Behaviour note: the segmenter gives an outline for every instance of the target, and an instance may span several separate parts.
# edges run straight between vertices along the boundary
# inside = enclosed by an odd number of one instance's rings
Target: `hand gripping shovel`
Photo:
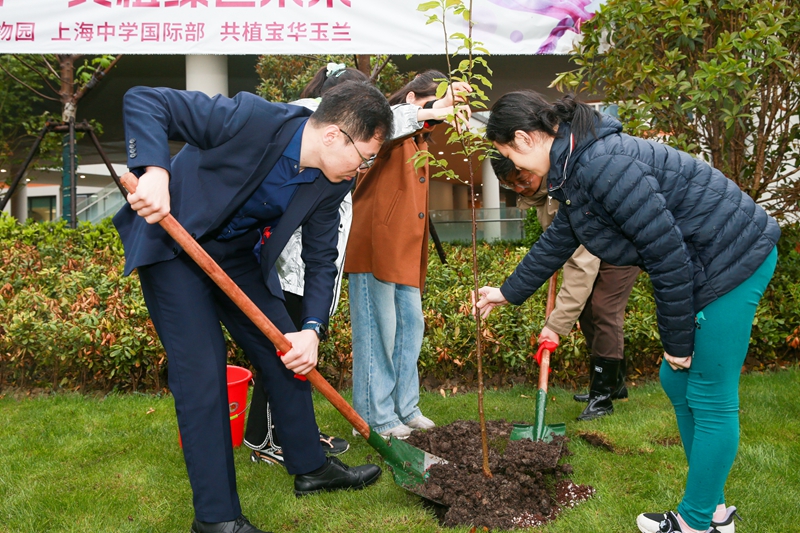
[[[442,459],[394,438],[387,441],[371,429],[368,425],[325,379],[317,370],[313,369],[305,376],[353,426],[384,459],[392,472],[396,483],[407,490],[423,496],[419,487],[425,482],[428,468],[433,464],[447,462]],[[292,347],[290,342],[249,298],[186,231],[172,215],[168,215],[158,223],[267,337],[274,345],[279,352],[287,353]],[[132,173],[126,173],[120,180],[130,193],[135,192],[138,181]]]
[[[519,440],[526,438],[533,440],[541,440],[547,442],[551,442],[554,436],[565,436],[565,423],[545,425],[545,415],[546,409],[550,359],[551,353],[558,345],[554,343],[546,341],[540,344],[536,359],[540,366],[539,381],[539,388],[537,392],[535,417],[533,426],[516,424],[512,431],[510,440]],[[550,315],[555,305],[557,278],[557,271],[551,278],[549,282],[546,310],[546,317]]]

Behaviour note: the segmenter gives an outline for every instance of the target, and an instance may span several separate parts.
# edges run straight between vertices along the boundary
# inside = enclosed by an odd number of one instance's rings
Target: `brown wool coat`
[[[426,277],[428,257],[428,222],[429,170],[428,166],[415,170],[412,164],[408,162],[418,150],[426,150],[426,145],[418,135],[400,140],[382,150],[371,169],[358,180],[353,197],[353,222],[347,247],[344,271],[348,273],[372,273],[378,280],[422,288]]]

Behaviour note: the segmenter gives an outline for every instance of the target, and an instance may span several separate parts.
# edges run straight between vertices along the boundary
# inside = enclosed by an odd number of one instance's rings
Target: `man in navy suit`
[[[392,112],[383,94],[367,83],[347,82],[328,92],[313,115],[303,107],[270,103],[244,92],[231,99],[163,88],[133,88],[124,97],[124,116],[129,168],[140,177],[138,188],[114,219],[126,251],[126,274],[137,268],[146,303],[169,359],[169,385],[174,398],[195,510],[193,533],[260,533],[242,514],[236,487],[226,390],[226,348],[220,321],[265,378],[265,387],[271,400],[281,443],[285,443],[285,466],[295,476],[296,495],[347,488],[361,488],[377,481],[381,471],[376,465],[348,467],[335,458],[326,458],[320,444],[308,382],[294,379],[294,374],[305,374],[316,366],[319,341],[325,334],[336,271],[339,204],[351,187],[353,176],[369,167],[391,129]],[[291,341],[293,349],[279,359],[273,346],[256,327],[189,258],[157,223],[170,212]],[[303,257],[306,267],[303,328],[298,332],[287,314],[274,264],[292,232],[303,226]],[[187,145],[170,161],[168,140],[183,141]]]

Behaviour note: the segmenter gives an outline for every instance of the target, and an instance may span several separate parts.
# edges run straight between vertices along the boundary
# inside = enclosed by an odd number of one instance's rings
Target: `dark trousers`
[[[623,328],[626,305],[633,286],[640,271],[639,267],[631,266],[615,266],[602,261],[590,296],[579,318],[580,327],[585,337],[590,356],[620,360],[624,359],[624,337]]]
[[[186,254],[182,253],[175,259],[138,269],[144,297],[156,329],[168,355],[168,382],[174,398],[178,423],[182,438],[184,456],[191,485],[196,519],[206,522],[232,521],[242,513],[237,493],[230,429],[226,377],[226,348],[220,321],[264,378],[264,388],[269,392],[281,440],[286,443],[285,463],[289,474],[303,474],[319,468],[326,460],[320,445],[309,383],[295,379],[276,355],[274,347],[256,327],[200,269]],[[282,302],[268,291],[252,249],[257,237],[254,233],[228,242],[210,241],[203,246],[234,281],[275,324],[283,332],[295,331]]]
[[[273,431],[273,442],[268,442],[268,396],[263,387],[264,376],[260,371],[256,371],[254,381],[255,381],[253,394],[251,400],[244,437],[247,445],[255,450],[262,450],[273,444],[280,446],[281,439]],[[299,330],[302,326],[302,296],[288,292],[284,292],[286,309],[293,324]]]

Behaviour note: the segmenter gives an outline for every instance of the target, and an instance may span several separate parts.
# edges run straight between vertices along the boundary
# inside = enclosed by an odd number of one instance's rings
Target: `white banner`
[[[423,0],[0,0],[0,53],[174,54],[440,54],[444,52],[442,27],[438,24],[425,25],[428,16],[416,9]],[[605,0],[473,0],[474,40],[482,41],[491,54],[566,54],[579,38],[579,28]],[[448,19],[448,33],[467,30],[465,22],[459,16]]]

